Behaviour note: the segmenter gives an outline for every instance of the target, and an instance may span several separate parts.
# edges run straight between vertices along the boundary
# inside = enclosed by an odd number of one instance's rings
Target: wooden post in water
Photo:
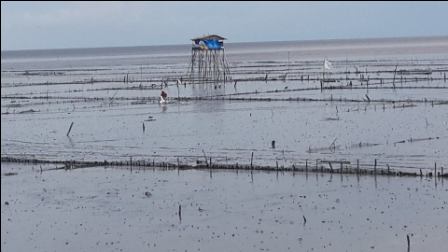
[[[376,158],[374,161],[374,174],[376,174],[377,160]]]
[[[253,158],[254,152],[252,152],[251,157],[251,159],[250,168],[253,169]]]
[[[359,174],[360,169],[359,164],[359,159],[357,159],[357,173]]]
[[[73,125],[75,123],[73,122],[72,122],[66,135],[67,136],[69,136],[70,133]]]
[[[207,158],[204,150],[202,150],[204,157],[207,167],[209,166]]]
[[[408,234],[407,236],[407,251],[409,252],[410,250],[410,238]]]
[[[393,82],[393,88],[395,89],[396,88],[395,85],[395,79],[398,65],[396,65],[396,67],[394,71]]]
[[[436,178],[437,174],[437,166],[435,161],[434,168],[434,178]]]

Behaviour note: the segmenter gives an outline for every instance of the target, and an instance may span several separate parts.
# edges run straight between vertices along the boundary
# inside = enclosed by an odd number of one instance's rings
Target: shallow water
[[[250,164],[252,152],[254,165],[289,168],[294,165],[327,166],[344,160],[346,167],[353,167],[359,161],[362,169],[387,168],[417,172],[422,169],[427,173],[441,167],[448,168],[448,87],[445,76],[448,72],[448,37],[437,38],[288,42],[229,44],[226,48],[234,82],[175,86],[175,81],[187,71],[189,46],[86,49],[2,52],[1,93],[1,156],[44,160],[113,161],[141,160],[195,165],[205,158],[212,158],[214,164]],[[3,162],[1,170],[2,251],[90,251],[94,250],[129,251],[155,250],[160,251],[207,251],[221,249],[225,251],[398,251],[407,249],[406,234],[411,236],[411,251],[442,251],[448,232],[446,180],[427,177],[414,178],[303,173],[183,170],[177,171],[100,167],[70,170],[48,170],[59,165],[33,166]],[[326,85],[345,89],[320,89],[323,58],[332,60],[334,68],[326,73],[327,78],[336,80]],[[169,93],[168,104],[160,105],[157,101],[161,88]],[[178,215],[179,204],[182,208],[182,222]],[[127,75],[130,81],[122,82]]]
[[[278,42],[230,45],[227,49],[234,79],[242,80],[236,85],[232,83],[184,85],[177,87],[173,82],[186,71],[187,59],[180,59],[184,53],[184,46],[151,47],[15,52],[3,52],[2,63],[2,156],[8,156],[54,160],[127,160],[131,157],[144,160],[169,161],[180,159],[182,163],[194,163],[205,155],[212,157],[215,161],[247,164],[253,151],[255,164],[273,165],[277,162],[286,167],[316,159],[355,162],[359,159],[363,166],[370,167],[377,158],[379,167],[426,169],[435,165],[448,167],[448,115],[446,107],[448,87],[445,78],[448,68],[448,39],[438,38],[396,40],[392,39],[314,42]],[[325,74],[337,82],[324,84],[343,88],[353,79],[353,89],[326,89],[321,91],[318,79],[322,76],[321,61],[323,57],[331,58],[334,68]],[[156,101],[162,86],[173,100],[161,107]],[[219,101],[175,100],[178,97],[217,97],[227,100]],[[278,101],[251,101],[231,100],[249,98],[272,98]],[[75,122],[70,137],[66,136],[70,122]],[[339,56],[348,48],[354,49],[343,58]],[[315,99],[315,101],[289,101],[285,99]],[[163,79],[169,79],[168,88],[160,84]],[[122,78],[128,74],[131,82],[123,83]],[[271,79],[267,81],[262,80],[267,73]],[[358,78],[370,80],[370,89],[367,83]],[[276,141],[275,149],[271,148],[271,141]],[[301,57],[308,51],[312,57]],[[277,80],[286,73],[285,81]],[[347,98],[362,102],[346,102]],[[376,53],[380,49],[389,54]],[[393,73],[396,68],[403,74]],[[367,98],[376,102],[365,102]],[[430,68],[431,74],[424,74]]]
[[[357,104],[280,102],[260,103],[222,102],[205,101],[177,104],[169,104],[165,107],[155,104],[131,105],[122,105],[110,107],[101,107],[75,108],[69,112],[63,106],[62,111],[58,111],[58,105],[54,105],[50,111],[42,111],[30,114],[18,114],[2,118],[2,154],[13,156],[25,156],[56,160],[127,160],[132,157],[136,160],[141,159],[161,161],[173,161],[180,157],[181,162],[194,163],[203,156],[203,151],[217,162],[227,160],[232,163],[249,163],[251,152],[254,152],[254,164],[267,164],[274,165],[276,161],[285,166],[316,159],[347,160],[356,163],[356,159],[360,159],[361,163],[372,164],[376,158],[380,167],[388,164],[393,168],[400,166],[420,168],[431,167],[435,161],[441,166],[447,163],[448,150],[444,147],[447,143],[447,114],[445,106],[420,105],[408,108],[393,108],[390,104],[383,110],[382,106]],[[65,136],[72,120],[74,124],[69,137]],[[418,139],[433,138],[428,140],[411,142],[410,138]],[[271,148],[271,140],[276,140],[276,149]],[[329,147],[334,140],[336,147],[333,151]],[[145,132],[141,127],[145,124]]]
[[[411,251],[444,251],[442,246],[448,234],[446,208],[448,207],[446,181],[430,179],[344,175],[300,174],[267,172],[238,172],[187,170],[182,171],[121,169],[102,167],[71,170],[44,171],[54,165],[43,166],[43,172],[36,166],[2,163],[1,207],[2,229],[2,251],[89,251],[93,250],[130,251],[154,250],[159,251],[298,251],[403,251],[407,250],[406,235],[411,235]],[[12,176],[5,176],[5,172],[17,172]],[[177,213],[181,204],[181,221]]]

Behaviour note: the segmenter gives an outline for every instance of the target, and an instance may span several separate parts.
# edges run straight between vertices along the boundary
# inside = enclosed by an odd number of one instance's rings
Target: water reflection
[[[160,108],[161,108],[161,112],[164,113],[166,112],[168,108],[167,104],[159,104]]]
[[[217,82],[202,82],[194,83],[192,86],[192,93],[194,97],[216,96],[220,96],[225,95],[225,89],[226,83],[221,81]]]

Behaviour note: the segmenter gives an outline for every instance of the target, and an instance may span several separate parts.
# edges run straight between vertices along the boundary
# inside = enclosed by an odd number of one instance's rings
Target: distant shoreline
[[[287,40],[283,41],[279,40],[265,41],[256,41],[252,42],[248,41],[242,42],[229,42],[225,43],[229,46],[236,45],[256,44],[260,45],[265,44],[274,44],[272,43],[281,44],[293,43],[302,44],[318,43],[323,44],[329,43],[362,42],[388,42],[411,41],[415,42],[419,41],[438,40],[448,40],[448,35],[439,36],[430,36],[396,37],[387,37],[365,38],[354,38],[332,39],[321,39],[299,40]],[[119,46],[91,47],[69,48],[57,48],[35,49],[1,50],[2,57],[10,55],[3,55],[5,54],[21,52],[46,52],[51,51],[55,52],[60,51],[80,51],[103,50],[117,49],[144,48],[152,47],[156,48],[173,47],[181,47],[190,46],[189,42],[184,44],[176,44],[154,45]]]

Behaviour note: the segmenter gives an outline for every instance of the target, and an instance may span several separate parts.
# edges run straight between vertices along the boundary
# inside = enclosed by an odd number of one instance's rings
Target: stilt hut
[[[224,42],[225,38],[218,35],[208,35],[191,39],[192,41],[191,59],[189,65],[188,79],[193,83],[202,82],[208,82],[213,83],[220,82],[224,82],[230,79],[230,72],[225,55]]]

